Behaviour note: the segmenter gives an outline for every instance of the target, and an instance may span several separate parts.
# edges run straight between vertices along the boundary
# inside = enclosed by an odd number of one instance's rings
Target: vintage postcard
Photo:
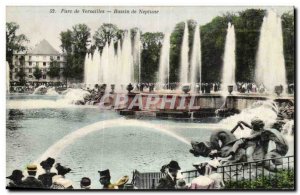
[[[294,145],[296,141],[294,120],[295,112],[295,8],[291,6],[250,7],[224,6],[212,7],[190,6],[159,6],[153,7],[129,6],[6,6],[6,13],[6,172],[6,185],[9,190],[130,190],[186,190],[295,190],[296,166]]]

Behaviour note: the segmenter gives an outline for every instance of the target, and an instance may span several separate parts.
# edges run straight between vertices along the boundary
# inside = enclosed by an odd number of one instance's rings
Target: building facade
[[[37,83],[35,82],[44,83],[51,83],[66,82],[62,74],[65,64],[65,60],[64,55],[60,53],[51,46],[48,41],[44,40],[37,44],[34,48],[26,53],[18,53],[14,54],[12,64],[13,62],[13,68],[10,74],[10,82],[18,82],[20,79],[18,73],[22,68],[25,73],[25,78],[26,82],[31,83]],[[59,75],[55,77],[50,77],[48,74],[51,62],[56,64],[60,67]],[[35,78],[34,73],[36,66],[42,71],[42,77],[39,79]]]

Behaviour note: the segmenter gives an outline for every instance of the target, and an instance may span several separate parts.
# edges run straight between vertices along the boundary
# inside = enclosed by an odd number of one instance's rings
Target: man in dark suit
[[[22,178],[24,177],[21,170],[15,170],[13,171],[11,176],[5,177],[8,179],[10,179],[10,181],[8,185],[7,184],[7,188],[20,188],[22,185]]]
[[[181,169],[178,164],[178,162],[172,160],[170,163],[164,166],[163,167],[161,171],[164,172],[164,169],[167,168],[168,168],[168,172],[167,173],[164,177],[159,180],[159,183],[156,189],[175,189],[177,176],[178,171]]]
[[[23,180],[22,185],[22,187],[31,189],[34,188],[42,188],[44,187],[43,183],[39,180],[35,178],[37,170],[37,166],[33,164],[29,164],[27,167],[28,176],[27,178]]]

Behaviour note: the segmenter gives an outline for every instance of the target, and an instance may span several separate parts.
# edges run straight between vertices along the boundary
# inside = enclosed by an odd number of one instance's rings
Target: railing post
[[[231,187],[231,165],[229,165],[229,173],[230,183],[229,181]]]
[[[236,165],[236,185],[238,185],[238,165]]]
[[[251,161],[249,164],[249,177],[250,187],[251,185]]]

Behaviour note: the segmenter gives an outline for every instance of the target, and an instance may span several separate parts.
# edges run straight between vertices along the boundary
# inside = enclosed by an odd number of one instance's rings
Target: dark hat
[[[53,165],[55,161],[56,160],[50,157],[40,163],[40,165],[44,168],[51,168]]]
[[[19,180],[23,178],[25,176],[23,175],[21,170],[15,170],[11,173],[13,174],[7,177],[5,177],[11,180]]]
[[[82,184],[80,185],[86,187],[91,185],[91,181],[90,178],[86,177],[83,177],[81,180],[80,184]]]
[[[61,163],[57,163],[55,167],[57,169],[58,175],[64,175],[70,172],[72,170],[69,168],[67,168],[61,165],[59,164]]]
[[[109,169],[105,169],[107,170],[99,171],[98,171],[100,175],[100,180],[101,178],[110,177],[110,173]]]
[[[168,164],[168,168],[170,169],[179,170],[181,169],[179,166],[178,162],[173,160]]]
[[[37,171],[37,166],[34,164],[28,164],[27,167],[27,171]]]

